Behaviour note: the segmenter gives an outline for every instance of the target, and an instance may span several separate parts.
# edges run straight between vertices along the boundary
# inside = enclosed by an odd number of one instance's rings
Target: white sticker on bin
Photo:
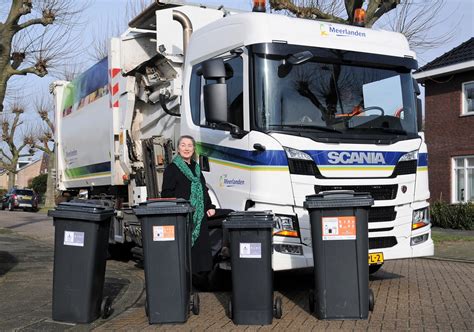
[[[84,232],[66,231],[64,233],[64,240],[63,244],[69,246],[73,246],[84,247],[84,242],[85,236]]]
[[[242,258],[261,258],[261,243],[240,243],[240,248],[239,257]]]
[[[175,239],[175,226],[173,225],[168,225],[166,226],[153,226],[153,241],[174,241]]]

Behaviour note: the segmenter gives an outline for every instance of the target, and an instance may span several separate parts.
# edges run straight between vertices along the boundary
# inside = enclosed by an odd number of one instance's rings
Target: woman
[[[193,137],[185,135],[179,138],[178,145],[177,154],[170,165],[168,165],[164,172],[163,179],[162,197],[169,197],[182,198],[190,201],[195,210],[193,217],[192,248],[192,273],[196,273],[210,271],[212,268],[212,260],[211,249],[206,217],[212,217],[215,213],[215,207],[211,202],[206,185],[205,180],[201,172],[199,165],[195,160],[195,141]]]

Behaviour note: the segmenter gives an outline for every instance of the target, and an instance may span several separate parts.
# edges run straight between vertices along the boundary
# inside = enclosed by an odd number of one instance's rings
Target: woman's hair
[[[192,136],[188,135],[183,135],[179,137],[177,145],[178,145],[178,149],[180,144],[183,139],[187,139],[191,140],[193,145],[194,151],[194,152],[191,158],[192,160],[196,161],[197,157],[196,152],[196,142],[194,138]]]

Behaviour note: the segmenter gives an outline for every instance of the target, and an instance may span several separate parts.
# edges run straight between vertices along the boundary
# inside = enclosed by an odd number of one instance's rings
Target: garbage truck
[[[416,57],[403,34],[260,12],[246,12],[188,4],[180,1],[158,0],[130,22],[127,30],[119,37],[111,38],[107,56],[70,82],[56,81],[54,85],[58,190],[70,197],[85,197],[101,200],[116,208],[111,230],[110,242],[141,244],[140,226],[131,208],[147,200],[159,197],[164,168],[172,161],[178,137],[184,134],[195,137],[200,167],[205,177],[212,201],[217,207],[239,211],[273,211],[276,221],[273,236],[273,269],[277,271],[313,267],[309,215],[302,205],[307,195],[332,190],[350,190],[369,193],[375,201],[369,212],[369,262],[372,273],[388,260],[432,255],[434,250],[430,226],[427,157],[418,87],[411,74],[417,67]]]

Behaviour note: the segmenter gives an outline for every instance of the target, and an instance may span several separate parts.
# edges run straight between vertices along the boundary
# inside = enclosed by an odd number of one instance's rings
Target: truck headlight
[[[313,160],[310,155],[302,151],[295,149],[287,147],[283,147],[285,151],[288,158],[289,159],[307,160],[312,162]]]
[[[414,151],[413,151],[406,153],[403,155],[401,157],[398,161],[399,162],[405,161],[416,160],[418,159],[418,151],[416,150]]]
[[[428,225],[430,224],[430,220],[429,211],[428,207],[416,210],[413,211],[412,228],[412,230],[418,229]]]
[[[288,160],[288,165],[290,173],[291,174],[306,175],[315,176],[319,174],[319,171],[311,156],[305,152],[295,149],[287,147],[284,147]]]
[[[278,213],[275,217],[276,222],[275,223],[275,227],[273,233],[274,236],[279,236],[299,238],[299,233],[297,220],[296,217],[297,216],[278,215]]]

